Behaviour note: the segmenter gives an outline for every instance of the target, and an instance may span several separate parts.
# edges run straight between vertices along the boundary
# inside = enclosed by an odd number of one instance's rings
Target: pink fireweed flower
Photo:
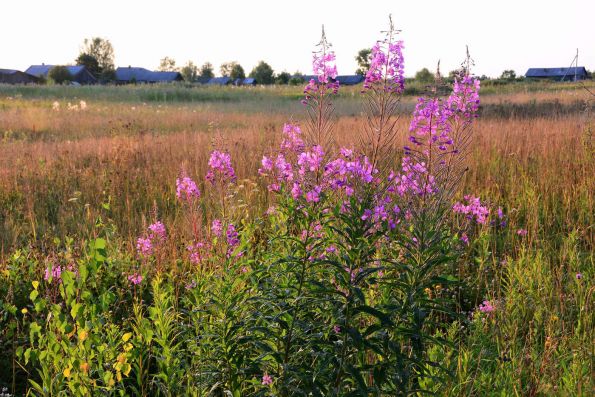
[[[475,219],[478,224],[486,224],[489,213],[489,209],[485,206],[481,205],[480,199],[476,197],[469,195],[465,195],[464,198],[467,202],[467,205],[458,202],[453,206],[453,210],[455,213],[459,213],[467,215],[469,219]]]
[[[575,276],[577,280],[581,280],[583,277],[582,273],[579,272],[575,274],[577,275]]]
[[[526,236],[528,233],[529,232],[525,229],[518,229],[516,233],[518,234],[516,235],[522,236]]]
[[[224,184],[233,183],[236,179],[234,168],[232,167],[230,154],[216,150],[211,153],[208,163],[209,169],[205,179],[214,184],[218,181]]]
[[[490,301],[486,300],[484,300],[482,304],[479,305],[478,310],[483,313],[490,313],[494,311],[495,311],[495,307],[492,305]]]
[[[139,274],[139,273],[136,273],[129,275],[127,278],[129,282],[133,285],[137,285],[141,283],[143,279],[142,275]]]
[[[273,381],[272,377],[266,373],[265,373],[262,378],[262,385],[268,386],[272,385]]]
[[[324,96],[329,93],[337,94],[339,87],[339,83],[336,79],[337,75],[336,58],[335,54],[327,40],[323,29],[321,41],[318,43],[319,50],[313,53],[313,60],[312,64],[314,73],[316,77],[309,80],[304,89],[305,99],[301,101],[304,105],[308,105],[310,100],[314,97]]]
[[[211,230],[214,236],[220,237],[223,229],[223,225],[221,220],[219,219],[215,219],[212,221]]]
[[[139,237],[136,244],[137,252],[142,256],[148,256],[152,255],[153,251],[153,244],[151,238],[147,237]]]
[[[53,265],[45,269],[44,278],[45,281],[50,281],[48,280],[52,279],[52,282],[60,282],[61,280],[61,275],[63,270],[61,266],[59,265]]]
[[[196,242],[196,243],[188,245],[186,248],[189,254],[189,258],[190,262],[196,265],[201,264],[204,260],[208,258],[210,253],[210,245],[203,242]]]
[[[161,241],[165,240],[166,236],[166,231],[165,227],[163,223],[159,221],[157,221],[149,226],[148,228],[150,232],[150,236],[151,240],[161,240]]]
[[[446,106],[456,121],[461,121],[464,123],[469,123],[473,117],[475,117],[480,105],[480,99],[479,95],[480,85],[480,80],[468,75],[466,75],[459,79],[455,77],[455,80],[452,93],[447,100]]]
[[[341,332],[341,327],[338,325],[334,325],[333,327],[333,331],[338,334],[339,333]]]
[[[364,90],[370,89],[376,84],[380,84],[383,91],[396,93],[402,93],[405,87],[404,68],[404,58],[402,53],[403,47],[403,41],[394,41],[395,32],[391,30],[385,40],[376,43],[372,49],[371,56],[370,66],[366,74],[364,85]]]
[[[298,153],[304,150],[305,146],[303,139],[301,137],[302,133],[300,128],[297,124],[285,123],[283,130],[284,137],[280,147],[281,151],[286,152],[294,152]]]
[[[186,177],[176,179],[176,195],[180,200],[187,201],[191,201],[200,197],[200,191],[195,183],[190,177]]]
[[[239,235],[238,234],[236,230],[234,225],[230,223],[227,228],[226,235],[227,243],[228,245],[227,256],[230,257],[234,250],[240,243]]]
[[[469,245],[469,239],[466,233],[463,233],[460,238],[460,239],[465,245]]]

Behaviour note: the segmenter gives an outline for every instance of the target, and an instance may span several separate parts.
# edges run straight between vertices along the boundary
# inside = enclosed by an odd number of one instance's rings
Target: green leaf
[[[39,293],[35,288],[34,290],[32,290],[29,296],[30,300],[34,302],[37,297],[38,297]]]

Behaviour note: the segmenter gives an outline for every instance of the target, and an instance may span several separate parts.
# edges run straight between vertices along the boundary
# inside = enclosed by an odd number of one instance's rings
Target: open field
[[[288,370],[263,352],[255,353],[243,344],[256,330],[226,346],[236,320],[248,329],[253,318],[242,317],[257,294],[236,292],[256,285],[257,267],[280,247],[263,235],[283,229],[263,217],[273,199],[258,171],[262,157],[280,146],[284,122],[307,124],[300,87],[235,88],[175,87],[0,87],[0,272],[0,384],[20,396],[31,380],[82,394],[101,383],[106,395],[121,390],[142,395],[176,395],[175,384],[198,395],[208,395],[205,381],[221,396],[224,384],[245,395],[276,395],[259,387],[269,382],[262,376],[271,374],[275,382]],[[500,206],[507,222],[504,227],[486,225],[473,228],[474,240],[456,260],[458,287],[418,287],[431,298],[452,293],[460,300],[450,308],[458,315],[437,315],[438,325],[423,329],[432,337],[444,337],[449,343],[432,345],[424,354],[446,369],[444,377],[421,376],[415,385],[445,395],[589,395],[593,392],[594,354],[593,279],[595,275],[595,151],[592,95],[577,84],[518,84],[482,88],[480,116],[473,124],[473,138],[457,200],[467,193],[478,197],[491,208],[491,217]],[[204,197],[199,207],[203,223],[208,224],[222,211],[218,193],[205,179],[210,152],[215,149],[230,153],[237,179],[222,206],[241,229],[243,242],[261,248],[264,252],[249,252],[240,268],[255,270],[226,285],[228,274],[214,266],[212,273],[196,275],[185,258],[183,241],[190,229],[187,204],[176,199],[176,179],[184,175],[196,180]],[[359,88],[343,88],[335,101],[334,139],[338,146],[355,146],[366,124]],[[391,166],[399,168],[417,95],[425,89],[415,85],[402,97]],[[156,218],[168,226],[168,244],[150,261],[137,258],[136,240]],[[82,280],[41,281],[49,263],[87,263],[88,273],[99,281],[84,280],[94,297],[85,296]],[[372,389],[377,375],[366,369],[362,381],[373,395],[398,395]],[[125,276],[140,271],[152,284],[130,287]],[[355,362],[373,363],[377,346],[351,356]],[[483,317],[471,314],[484,300],[494,303],[496,310]],[[231,356],[240,350],[254,366],[244,367]],[[351,383],[335,395],[359,395]],[[382,288],[365,295],[371,301],[381,301]],[[36,336],[31,324],[43,327],[50,338]],[[219,334],[201,347],[201,335]],[[361,316],[362,329],[376,320]],[[210,324],[208,329],[187,325],[203,321]],[[280,395],[293,395],[276,382]],[[308,332],[327,332],[314,329],[304,333],[302,343],[308,343]],[[44,360],[47,373],[36,372]],[[98,354],[91,342],[106,349]],[[332,321],[344,321],[343,313]],[[208,357],[207,364],[195,358]]]

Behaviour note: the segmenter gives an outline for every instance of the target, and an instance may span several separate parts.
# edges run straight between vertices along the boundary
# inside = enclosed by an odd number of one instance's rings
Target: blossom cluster
[[[148,233],[145,235],[138,238],[136,244],[137,252],[143,257],[147,257],[153,254],[156,247],[163,243],[166,239],[166,230],[164,225],[161,221],[157,221],[148,227]]]
[[[479,224],[486,224],[490,212],[488,207],[483,205],[478,197],[474,197],[470,195],[465,195],[464,199],[466,203],[457,202],[453,207],[453,211],[456,213],[465,214],[469,219],[473,219]]]
[[[184,176],[184,177],[176,179],[176,195],[179,200],[190,202],[199,198],[201,193],[196,184],[190,177]]]
[[[235,182],[236,181],[236,177],[234,169],[231,163],[231,158],[230,154],[216,150],[211,153],[208,163],[209,169],[206,176],[206,180],[214,184],[218,182],[224,185]]]
[[[314,97],[323,96],[330,92],[337,95],[340,84],[336,79],[337,75],[336,58],[335,53],[330,48],[330,44],[326,42],[324,35],[320,44],[321,50],[313,53],[313,60],[312,64],[314,73],[316,77],[309,80],[304,89],[305,99],[301,101],[305,106]]]
[[[392,36],[385,41],[376,43],[371,50],[371,57],[370,66],[366,74],[364,84],[364,90],[370,89],[376,84],[381,84],[381,89],[387,92],[399,94],[403,92],[405,87],[403,47],[403,41],[393,41]]]

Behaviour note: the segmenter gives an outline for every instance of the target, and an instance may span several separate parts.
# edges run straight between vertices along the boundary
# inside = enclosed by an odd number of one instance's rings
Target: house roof
[[[256,84],[256,80],[253,78],[246,78],[243,80],[243,84],[246,85],[251,85]]]
[[[206,84],[213,85],[226,85],[230,83],[231,79],[228,77],[216,77],[211,79],[210,79],[208,83]]]
[[[339,82],[342,85],[355,85],[360,83],[364,81],[364,76],[360,75],[341,75],[343,76],[338,76],[335,80]]]
[[[38,77],[43,76],[47,77],[49,71],[56,65],[32,65],[24,72]],[[75,76],[82,72],[86,69],[84,65],[76,65],[74,66],[65,66],[71,75]]]
[[[340,85],[355,85],[363,82],[364,78],[362,75],[339,75],[334,80],[339,82]],[[302,78],[306,82],[313,80],[318,83],[318,77],[315,75],[296,75],[291,78]]]
[[[134,80],[140,82],[169,82],[179,80],[183,77],[179,72],[167,72],[153,71],[140,67],[118,67],[115,72],[117,81],[132,81]]]
[[[0,73],[5,74],[13,74],[19,72],[19,71],[11,69],[0,69]]]
[[[559,77],[579,75],[582,76],[586,76],[587,74],[585,67],[561,67],[557,68],[529,68],[525,75],[527,77]]]

